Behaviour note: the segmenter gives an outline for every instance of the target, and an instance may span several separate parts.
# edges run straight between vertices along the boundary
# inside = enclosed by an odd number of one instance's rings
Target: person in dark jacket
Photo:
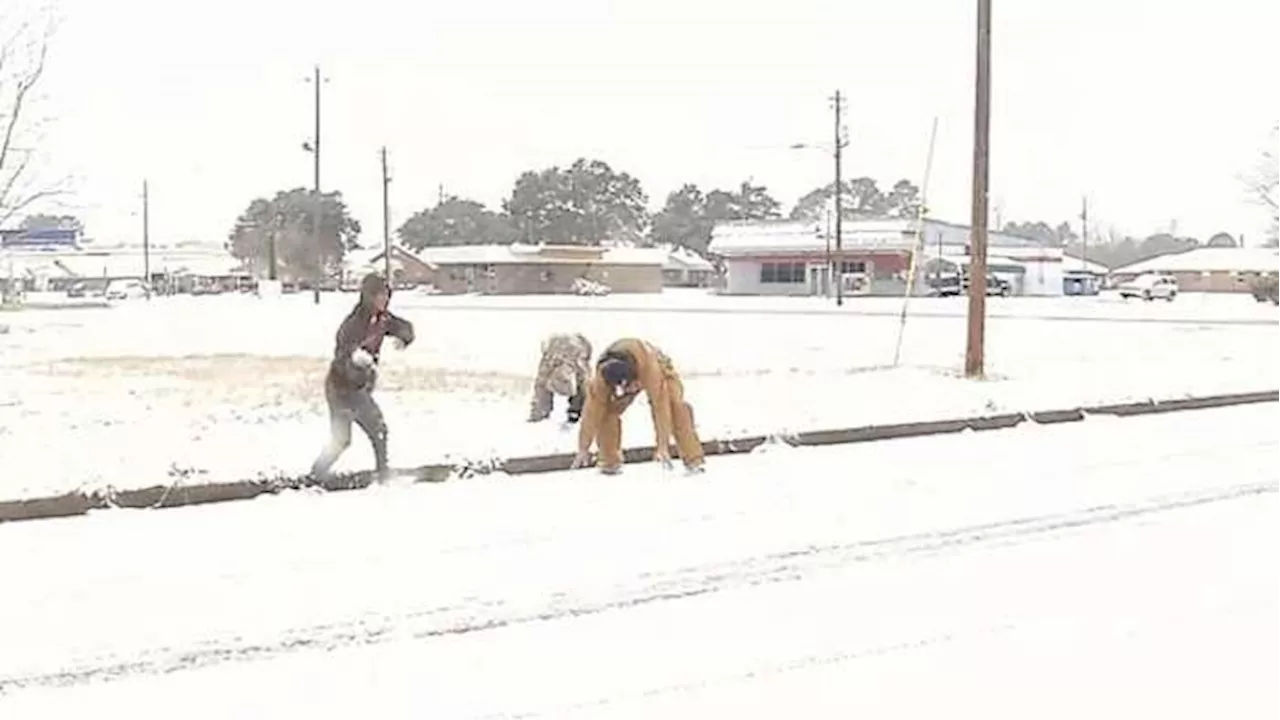
[[[389,475],[387,446],[388,431],[382,412],[372,396],[377,378],[377,368],[383,339],[388,336],[394,337],[400,348],[407,347],[415,338],[413,324],[389,312],[390,289],[380,275],[372,273],[362,279],[359,301],[337,330],[334,356],[325,379],[325,396],[329,410],[331,427],[329,442],[312,467],[312,475],[319,479],[327,476],[332,466],[351,443],[351,423],[358,425],[370,440],[375,456],[376,468],[380,479]]]

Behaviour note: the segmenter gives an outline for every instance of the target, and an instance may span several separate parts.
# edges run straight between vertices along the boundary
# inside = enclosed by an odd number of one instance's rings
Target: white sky
[[[325,75],[322,185],[342,190],[371,243],[381,236],[378,148],[387,144],[391,155],[393,227],[435,199],[438,187],[497,206],[521,171],[595,156],[639,177],[656,207],[682,182],[731,187],[750,175],[786,203],[830,179],[830,160],[815,152],[785,150],[791,142],[829,142],[832,124],[826,97],[837,87],[850,95],[848,176],[869,175],[886,185],[903,176],[920,183],[932,116],[941,122],[929,202],[939,218],[968,223],[975,0],[797,1],[769,5],[715,0],[587,0],[333,3],[269,0],[192,3],[169,0],[60,0],[64,19],[46,85],[49,159],[77,179],[77,204],[95,238],[130,242],[139,236],[138,199],[143,176],[151,180],[153,238],[221,241],[251,197],[311,183],[311,158],[299,146],[311,133],[311,66],[319,61]],[[1280,13],[1276,0],[1178,3],[1156,0],[995,0],[991,199],[1009,219],[1076,220],[1084,192],[1098,223],[1144,234],[1178,222],[1178,231],[1206,237],[1220,229],[1259,240],[1266,215],[1246,202],[1236,175],[1251,165],[1280,114],[1280,66],[1273,51]]]

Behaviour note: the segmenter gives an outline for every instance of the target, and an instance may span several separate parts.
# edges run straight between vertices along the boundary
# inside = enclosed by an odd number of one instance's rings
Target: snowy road
[[[618,479],[583,472],[321,496],[299,494],[244,503],[153,512],[112,511],[84,518],[0,526],[6,564],[0,601],[0,717],[379,717],[940,717],[1275,717],[1280,710],[1280,546],[1277,405],[1265,405],[808,450],[780,449],[714,460],[704,477],[665,476],[652,466],[632,466]]]

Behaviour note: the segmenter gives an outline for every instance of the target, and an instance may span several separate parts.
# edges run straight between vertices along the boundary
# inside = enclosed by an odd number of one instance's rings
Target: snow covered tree
[[[347,250],[355,248],[361,228],[360,223],[351,217],[340,192],[322,193],[321,198],[321,219],[318,248],[313,233],[316,197],[314,191],[302,188],[278,192],[273,198],[255,198],[236,221],[227,241],[227,249],[233,256],[249,262],[258,274],[265,276],[273,256],[282,278],[317,279],[335,271]]]
[[[66,192],[67,181],[51,181],[39,169],[42,118],[39,112],[39,95],[37,89],[44,75],[52,37],[56,26],[56,18],[51,11],[39,13],[33,18],[6,14],[7,8],[0,7],[0,226],[33,205]]]

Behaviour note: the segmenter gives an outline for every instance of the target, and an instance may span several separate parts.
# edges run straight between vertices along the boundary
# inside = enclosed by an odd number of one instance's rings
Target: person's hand
[[[403,338],[397,337],[393,337],[392,343],[394,348],[398,350],[402,350],[408,345]]]
[[[373,366],[374,362],[373,356],[363,348],[359,348],[352,353],[351,358],[352,363],[358,367],[363,368],[368,368]]]

